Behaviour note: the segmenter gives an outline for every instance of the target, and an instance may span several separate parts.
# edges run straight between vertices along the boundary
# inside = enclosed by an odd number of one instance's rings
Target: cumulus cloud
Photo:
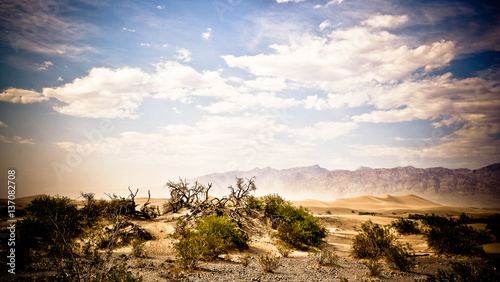
[[[238,56],[228,55],[222,57],[229,66],[244,69],[253,74],[259,76],[276,77],[306,83],[313,83],[327,91],[351,91],[362,86],[368,86],[374,83],[386,83],[393,80],[400,80],[408,78],[419,69],[425,72],[447,65],[456,55],[455,42],[449,41],[443,41],[412,47],[404,44],[405,39],[384,30],[371,30],[366,27],[355,26],[347,29],[337,29],[324,36],[315,36],[308,34],[296,38],[286,45],[273,44],[269,46],[273,51],[267,54],[263,53],[251,56]]]
[[[374,16],[373,16],[366,20],[362,22],[361,23],[361,24],[370,26],[376,28],[386,28],[391,29],[399,26],[409,21],[409,17],[406,15],[397,16],[391,15],[383,15],[379,14]]]
[[[13,88],[9,88],[0,93],[0,101],[14,103],[20,103],[24,104],[40,102],[48,100],[48,98],[37,92],[32,90],[28,90]]]
[[[149,75],[137,68],[123,68],[114,70],[106,68],[93,68],[86,77],[74,79],[75,80],[60,87],[43,89],[43,96],[54,98],[66,104],[61,106],[55,106],[54,109],[62,114],[85,117],[100,118],[137,118],[136,112],[144,97],[149,95],[146,88]]]
[[[0,127],[7,127],[9,126],[4,123],[5,122],[0,121]]]

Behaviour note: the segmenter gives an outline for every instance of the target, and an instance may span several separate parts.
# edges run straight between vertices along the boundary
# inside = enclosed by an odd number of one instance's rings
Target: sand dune
[[[311,208],[344,208],[366,210],[391,209],[406,208],[404,209],[427,208],[438,208],[443,206],[433,202],[432,202],[415,195],[394,196],[386,195],[379,197],[368,195],[366,196],[351,198],[341,198],[334,201],[325,202],[314,200],[294,201],[293,204],[300,205]]]

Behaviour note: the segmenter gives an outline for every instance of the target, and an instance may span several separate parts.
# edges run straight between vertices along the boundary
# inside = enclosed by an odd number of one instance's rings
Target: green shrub
[[[418,223],[415,221],[403,218],[399,218],[398,220],[391,223],[391,226],[395,228],[398,233],[406,235],[411,234],[419,234],[420,232],[419,228],[418,227]]]
[[[249,196],[246,200],[246,204],[248,208],[258,211],[263,211],[264,207],[263,206],[263,201],[259,200],[257,197],[253,196]]]
[[[266,253],[266,254],[259,256],[258,260],[262,268],[262,271],[266,273],[271,273],[277,270],[281,265],[281,258],[270,253]]]
[[[325,266],[333,266],[337,265],[338,257],[338,256],[334,251],[326,250],[320,250],[322,251],[310,253],[309,255],[314,261],[320,265]]]
[[[249,240],[248,235],[243,230],[239,228],[237,224],[226,216],[209,216],[198,221],[194,226],[190,226],[188,222],[184,220],[178,220],[173,236],[174,240],[173,247],[177,257],[178,262],[183,269],[191,270],[196,269],[200,260],[212,260],[222,254],[227,253],[232,250],[246,248]]]
[[[368,275],[368,276],[375,277],[379,277],[383,269],[383,265],[379,261],[374,259],[371,259],[363,263],[368,269],[369,270]]]
[[[196,232],[200,235],[203,240],[204,247],[202,251],[205,259],[209,260],[213,259],[222,254],[234,249],[241,249],[246,248],[249,238],[245,231],[239,228],[237,224],[226,216],[209,216],[197,222],[195,228]]]
[[[278,195],[269,195],[264,197],[264,214],[271,222],[273,228],[277,229],[277,232],[273,235],[285,243],[298,248],[304,248],[308,246],[317,246],[327,235],[326,227],[325,229],[313,215],[312,215],[303,207],[296,208],[290,203],[286,201]]]
[[[353,241],[353,255],[357,258],[366,258],[377,259],[384,256],[386,251],[391,247],[392,241],[393,239],[388,229],[375,224],[370,220],[369,220],[361,225],[361,232],[357,235],[355,237]]]

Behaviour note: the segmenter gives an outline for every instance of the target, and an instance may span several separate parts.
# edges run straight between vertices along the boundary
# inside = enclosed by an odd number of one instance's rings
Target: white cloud
[[[38,64],[40,63],[35,63],[34,66],[35,66],[37,70],[46,70],[51,66],[53,66],[53,63],[50,61],[45,61],[45,62]]]
[[[412,47],[404,44],[405,39],[386,31],[372,30],[368,28],[355,26],[347,29],[337,29],[324,36],[303,35],[294,39],[287,45],[275,44],[268,46],[275,51],[267,55],[263,53],[252,56],[243,56],[237,57],[232,55],[222,56],[229,66],[244,69],[253,74],[259,76],[276,77],[316,85],[328,91],[342,92],[356,90],[363,86],[370,86],[374,83],[385,83],[395,80],[401,80],[409,77],[415,72],[422,69],[426,72],[447,65],[456,55],[455,42],[447,41],[436,42],[430,45],[423,45]]]
[[[5,122],[0,121],[0,127],[7,127],[9,126],[4,123]]]
[[[124,31],[135,32],[136,30],[135,29],[131,29],[124,27],[122,27],[123,32]]]
[[[279,91],[284,89],[287,88],[287,84],[283,78],[267,77],[258,77],[254,80],[248,80],[244,81],[244,85],[245,85],[253,89],[271,91]]]
[[[60,75],[57,80],[58,81],[64,81],[64,80]]]
[[[151,46],[150,43],[140,43],[141,46],[150,47]]]
[[[149,95],[146,88],[149,76],[141,70],[136,68],[124,68],[115,70],[104,68],[93,68],[86,77],[74,79],[74,81],[57,88],[43,88],[43,95],[46,97],[51,97],[67,104],[67,105],[53,107],[55,110],[63,114],[85,117],[100,118],[135,118],[139,117],[135,113],[144,98]]]
[[[458,121],[468,120],[471,116],[478,119],[478,115],[482,115],[489,123],[494,116],[492,107],[500,106],[500,99],[495,94],[500,92],[500,86],[497,85],[498,81],[475,77],[460,80],[452,78],[451,72],[443,75],[422,79],[411,79],[398,84],[379,86],[372,88],[371,98],[368,103],[375,106],[377,110],[353,117],[355,122],[397,122],[429,119],[434,120],[442,116],[452,117]],[[451,122],[445,119],[444,123]]]
[[[177,59],[182,61],[183,62],[190,62],[192,58],[190,57],[191,53],[189,50],[183,48],[179,48],[178,50],[177,48],[177,55],[173,56]]]
[[[156,9],[162,10],[166,8],[166,6],[164,5],[159,5],[155,7],[158,8]]]
[[[24,139],[18,136],[15,136],[11,139],[8,138],[4,136],[0,135],[0,141],[1,141],[5,143],[12,143],[23,144],[27,144],[31,145],[36,144],[33,140],[34,139]]]
[[[28,90],[13,88],[9,88],[0,93],[0,101],[14,103],[20,103],[24,104],[40,102],[48,100],[48,98],[37,92],[32,90]]]
[[[326,20],[324,21],[319,25],[319,29],[322,31],[327,28],[332,26],[332,24],[330,20]]]
[[[347,135],[358,127],[357,123],[350,122],[319,122],[313,125],[303,128],[295,129],[291,130],[292,134],[306,137],[310,139],[315,140],[322,139],[320,140],[327,141],[332,140],[338,137]]]
[[[135,163],[155,163],[164,164],[181,163],[193,169],[201,167],[206,167],[206,163],[212,163],[211,169],[226,170],[226,165],[235,162],[242,165],[247,165],[251,162],[252,169],[256,163],[263,165],[272,165],[278,163],[285,165],[301,155],[304,149],[299,146],[283,143],[276,139],[276,135],[281,134],[284,129],[274,121],[272,116],[247,114],[240,116],[204,116],[197,122],[193,124],[177,124],[164,126],[161,130],[153,133],[123,132],[117,137],[105,137],[102,143],[94,144],[92,150],[97,153],[114,154],[120,160],[131,160]],[[69,151],[76,151],[78,144],[70,142],[57,142],[56,145],[62,149]]]
[[[344,1],[342,0],[332,0],[328,2],[325,6],[326,7],[336,4],[340,4]]]
[[[376,28],[386,28],[391,29],[399,26],[409,21],[409,17],[406,15],[397,16],[391,15],[383,15],[380,14],[373,16],[366,20],[362,22],[363,25],[367,25]]]
[[[291,98],[286,99],[277,97],[275,93],[271,92],[271,93],[262,92],[255,94],[235,94],[231,96],[226,97],[221,101],[211,104],[207,106],[199,106],[199,108],[207,111],[214,114],[223,113],[232,113],[242,111],[249,109],[258,108],[264,109],[275,108],[287,108],[300,104],[295,99]]]
[[[211,28],[207,28],[207,31],[201,34],[201,37],[206,40],[209,40],[211,38],[211,34],[212,30]]]

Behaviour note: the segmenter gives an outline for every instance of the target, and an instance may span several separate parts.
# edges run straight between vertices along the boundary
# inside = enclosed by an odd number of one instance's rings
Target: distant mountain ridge
[[[500,162],[476,170],[464,169],[449,169],[441,167],[425,168],[406,167],[386,168],[375,168],[361,167],[355,171],[343,170],[336,170],[330,171],[317,165],[312,166],[278,170],[269,167],[247,171],[234,171],[222,173],[216,173],[194,178],[202,183],[213,183],[213,193],[225,193],[226,187],[235,183],[235,177],[251,178],[255,176],[259,195],[278,193],[289,199],[316,199],[324,201],[330,201],[337,198],[356,197],[367,195],[381,196],[386,194],[395,195],[402,195],[413,194],[429,199],[455,203],[459,201],[467,200],[471,203],[481,204],[482,200],[491,201],[486,205],[499,207],[500,193]]]

